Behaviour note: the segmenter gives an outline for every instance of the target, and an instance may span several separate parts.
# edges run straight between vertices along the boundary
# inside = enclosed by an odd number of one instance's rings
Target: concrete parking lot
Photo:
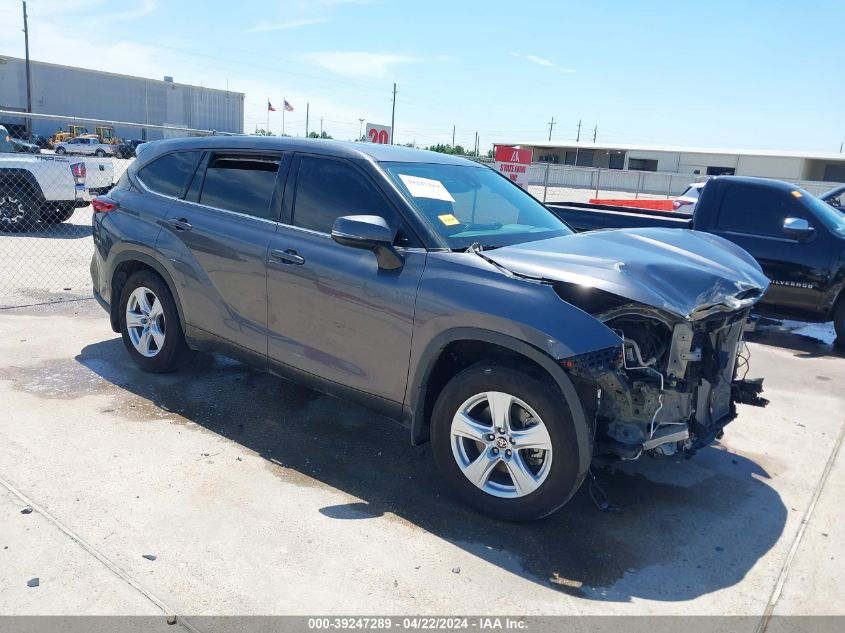
[[[750,376],[764,375],[768,408],[743,407],[721,442],[690,459],[649,459],[595,468],[596,479],[619,512],[599,512],[586,485],[560,513],[533,524],[501,524],[474,513],[453,499],[436,473],[428,447],[410,447],[408,431],[386,419],[218,357],[200,356],[190,369],[171,375],[147,375],[134,368],[98,304],[82,301],[0,310],[0,544],[0,612],[4,614],[159,614],[169,609],[182,614],[723,614],[845,614],[845,590],[838,581],[845,549],[845,457],[839,449],[845,427],[845,360],[827,344],[777,328],[753,335]]]

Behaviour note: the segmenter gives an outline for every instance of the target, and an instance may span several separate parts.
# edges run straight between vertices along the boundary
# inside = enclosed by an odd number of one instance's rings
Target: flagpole
[[[286,98],[283,97],[282,118],[282,136],[284,136],[285,132],[285,119],[286,103]]]
[[[265,131],[269,134],[270,130],[269,122],[270,106],[269,96],[268,95],[267,102],[267,126]]]

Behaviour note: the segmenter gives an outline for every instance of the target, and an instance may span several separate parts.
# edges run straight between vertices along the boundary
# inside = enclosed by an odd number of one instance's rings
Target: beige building
[[[815,152],[697,148],[625,144],[608,144],[587,142],[573,143],[544,142],[530,143],[500,143],[496,145],[515,145],[522,148],[532,148],[534,162],[549,162],[555,164],[609,169],[688,174],[693,176],[732,175],[766,177],[792,181],[821,181],[835,183],[845,183],[845,154]]]

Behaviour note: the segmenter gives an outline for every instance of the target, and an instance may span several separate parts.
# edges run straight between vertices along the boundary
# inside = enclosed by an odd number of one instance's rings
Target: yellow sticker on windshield
[[[452,214],[444,214],[437,217],[444,225],[448,226],[452,226],[460,224],[460,221]]]
[[[796,198],[801,198],[802,196],[801,192],[797,191],[792,191],[791,194]]]

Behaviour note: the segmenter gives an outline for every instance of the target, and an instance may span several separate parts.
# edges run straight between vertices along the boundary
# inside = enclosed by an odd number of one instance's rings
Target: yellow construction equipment
[[[113,144],[113,145],[121,143],[121,139],[116,135],[113,126],[97,126],[95,129],[95,133],[99,138],[101,143],[108,144]]]
[[[50,143],[54,144],[66,141],[72,138],[88,134],[88,131],[86,127],[75,125],[69,125],[67,132],[60,128],[50,139]]]

